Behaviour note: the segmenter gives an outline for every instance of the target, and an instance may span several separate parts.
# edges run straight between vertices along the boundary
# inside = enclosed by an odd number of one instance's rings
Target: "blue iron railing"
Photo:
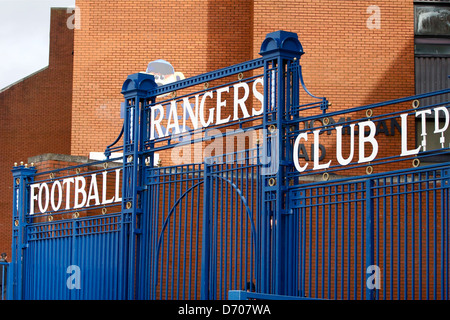
[[[8,271],[9,263],[7,262],[0,262],[0,300],[6,300],[7,298],[8,278]]]
[[[333,112],[327,99],[310,94],[303,82],[299,60],[304,51],[295,34],[280,31],[269,34],[261,47],[261,58],[160,87],[156,86],[153,76],[142,73],[130,75],[123,85],[125,112],[123,131],[105,152],[108,159],[113,151],[123,151],[122,158],[36,173],[36,168],[22,165],[13,167],[14,181],[12,259],[9,267],[13,299],[224,299],[233,297],[247,299],[449,299],[449,162],[427,163],[431,156],[447,156],[447,147],[399,156],[403,133],[414,137],[415,114],[448,105],[444,103],[428,106],[420,105],[422,98],[449,93],[450,89]],[[179,132],[175,129],[176,117],[168,111],[173,135],[152,124],[163,123],[157,112],[217,94],[232,86],[254,87],[261,86],[263,98],[254,100],[252,116]],[[358,161],[357,150],[367,144],[365,132],[351,132],[359,122],[370,123],[384,149],[370,161]],[[355,143],[354,158],[339,166],[333,156],[338,126],[346,142],[361,138],[362,144]],[[183,148],[191,152],[189,162],[167,164],[170,154]],[[401,119],[405,119],[412,130],[402,132]],[[308,101],[300,101],[300,88],[306,92]],[[231,150],[217,141],[233,141]],[[348,155],[351,146],[348,142],[340,156]],[[246,137],[234,145],[240,134]],[[414,149],[414,143],[408,143],[406,149]],[[319,111],[317,115],[310,115],[313,108]],[[157,151],[162,162],[155,162]],[[249,283],[253,292],[244,291]],[[249,135],[256,131],[258,140]]]

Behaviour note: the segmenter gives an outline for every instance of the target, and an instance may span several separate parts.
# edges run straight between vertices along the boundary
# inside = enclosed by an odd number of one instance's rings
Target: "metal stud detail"
[[[268,183],[269,186],[275,186],[276,184],[276,179],[274,178],[269,178]]]

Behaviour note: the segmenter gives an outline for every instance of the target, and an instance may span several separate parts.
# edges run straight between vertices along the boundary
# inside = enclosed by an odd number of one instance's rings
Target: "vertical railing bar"
[[[362,210],[361,221],[362,219],[361,228],[361,250],[365,250],[365,256],[364,253],[360,256],[365,258],[365,264],[362,257],[361,264],[362,268],[361,269],[362,276],[361,281],[361,299],[363,299],[362,293],[364,292],[363,288],[365,283],[363,275],[366,275],[364,268],[364,266],[368,267],[374,265],[374,240],[375,236],[374,231],[374,227],[375,223],[374,218],[374,198],[373,200],[374,192],[374,185],[375,181],[373,179],[367,178],[365,184],[365,200],[366,204],[361,208]],[[374,290],[370,288],[366,285],[366,294],[365,298],[369,300],[374,300]],[[364,229],[366,233],[366,242],[364,247]],[[365,224],[363,221],[364,217],[366,218]]]
[[[263,252],[263,245],[264,241],[262,237],[264,236],[262,230],[262,221],[264,221],[261,216],[262,214],[262,201],[263,199],[261,190],[262,190],[261,182],[260,167],[260,146],[258,143],[256,146],[256,156],[255,163],[258,165],[254,167],[256,196],[255,198],[256,202],[256,224],[255,247],[255,290],[258,292],[262,292],[263,272],[263,258],[265,255]]]
[[[312,238],[313,224],[312,220],[313,212],[312,208],[307,207],[307,206],[311,201],[311,189],[307,189],[306,191],[305,189],[305,204],[304,208],[305,212],[308,212],[309,216],[309,244],[308,249],[309,247],[308,253],[309,257],[308,258],[308,283],[309,281],[308,287],[308,291],[309,297],[313,297],[312,292],[312,274],[313,270],[312,269],[312,245],[313,241]],[[308,196],[307,194],[308,191]]]
[[[427,170],[426,175],[426,204],[427,202],[426,211],[426,294],[427,298],[425,299],[429,300],[429,210],[430,206],[428,205],[429,203],[429,193],[430,195],[429,188],[430,184],[429,177],[429,173]]]
[[[200,230],[198,226],[200,225],[200,197],[201,191],[202,189],[198,189],[197,194],[197,208],[196,213],[197,211],[196,218],[197,216],[196,225],[196,237],[197,241],[196,242],[197,244],[195,262],[195,270],[194,274],[195,284],[195,288],[194,292],[196,297],[198,296],[198,281],[197,276],[198,272],[197,272],[199,264],[198,258],[201,254],[201,250],[203,250],[203,246],[206,245],[201,241],[200,234]],[[202,166],[203,165],[198,165],[199,175],[199,182],[201,179],[200,172],[203,170]],[[205,186],[203,183],[203,195],[204,195]],[[205,215],[205,211],[202,211],[202,214]],[[200,242],[201,248],[199,248],[199,240]],[[206,165],[204,164],[203,164],[204,167]],[[203,179],[205,178],[204,176]]]
[[[412,182],[411,185],[411,246],[412,244],[411,251],[411,299],[414,300],[415,298],[415,190],[414,186],[416,182],[415,174],[413,172],[411,175]]]
[[[224,222],[226,236],[222,243],[225,247],[225,254],[224,258],[221,262],[225,265],[224,269],[225,269],[224,275],[225,283],[223,288],[227,288],[232,286],[231,279],[229,273],[231,273],[232,267],[229,259],[227,259],[228,255],[232,256],[231,245],[231,238],[227,246],[227,240],[232,237],[232,232],[231,228],[230,219],[232,215],[232,199],[230,202],[226,202],[225,206],[226,208],[226,214]],[[231,162],[225,157],[226,180],[228,181],[232,180],[233,172],[230,168]],[[222,187],[225,185],[225,190],[226,198],[229,199],[233,196],[231,187],[229,183],[223,182]]]
[[[372,193],[373,199],[373,214],[372,212],[373,217],[374,233],[373,231],[374,237],[374,264],[379,267],[380,266],[379,261],[379,238],[380,232],[379,234],[380,205],[379,207],[380,201],[379,193],[380,187],[380,182],[378,178],[373,179]],[[373,295],[374,295],[373,299],[379,299],[378,294],[378,290],[373,290]],[[368,240],[366,237],[366,241]],[[376,256],[375,254],[376,251]]]
[[[149,208],[148,217],[148,227],[147,231],[149,236],[149,240],[147,253],[148,273],[148,287],[145,291],[148,296],[147,296],[149,300],[156,299],[156,297],[154,294],[156,284],[155,277],[155,258],[154,254],[155,250],[155,237],[157,233],[157,228],[155,225],[155,218],[158,211],[156,206],[159,205],[158,193],[155,192],[157,187],[154,185],[153,176],[154,178],[155,167],[150,167],[148,175],[148,180],[149,182],[147,187],[148,189],[149,196],[147,199]]]
[[[187,280],[188,284],[187,291],[187,295],[183,295],[183,299],[192,299],[192,275],[194,272],[192,269],[193,256],[192,258],[193,250],[193,231],[194,227],[193,220],[194,212],[199,212],[193,210],[194,198],[195,192],[199,190],[193,189],[189,196],[190,208],[190,212],[185,212],[186,216],[186,225],[187,223],[187,216],[189,213],[189,226],[190,224],[189,233],[189,260]],[[196,170],[195,165],[193,165],[192,172],[191,182],[191,186],[194,186],[196,184],[194,175],[196,174]],[[186,209],[188,207],[186,204]],[[196,269],[195,272],[196,274]]]
[[[246,188],[246,198],[248,199],[248,203],[247,203],[252,214],[252,218],[248,217],[251,225],[252,223],[255,224],[255,218],[258,214],[255,212],[254,199],[255,189],[254,185],[255,181],[254,176],[254,155],[255,151],[248,151],[248,157],[249,159],[247,165],[249,166],[246,170],[246,181],[247,185],[250,184],[250,186]],[[250,226],[250,238],[246,241],[250,241],[249,246],[247,245],[248,249],[247,254],[249,254],[250,260],[248,264],[248,271],[245,271],[249,273],[248,277],[249,279],[248,281],[253,284],[254,274],[254,249],[253,251],[254,236],[257,236],[252,233],[252,229]],[[247,228],[249,227],[247,223]]]
[[[445,213],[446,221],[447,221],[446,228],[446,240],[447,244],[446,253],[447,258],[446,263],[446,299],[449,300],[449,292],[450,288],[449,281],[449,259],[450,243],[449,239],[450,235],[450,231],[449,229],[450,225],[449,220],[449,210],[450,212],[448,200],[449,202],[449,198],[450,190],[447,186],[447,201],[446,203],[447,205]]]
[[[318,247],[319,241],[319,233],[318,229],[319,221],[318,217],[319,213],[319,208],[316,204],[315,209],[315,228],[316,226],[315,241],[315,268],[315,297],[319,297],[318,288],[318,259],[319,251]],[[315,187],[315,192],[319,193],[319,187],[317,187],[316,189]],[[318,201],[317,199],[318,195],[315,199],[316,203]]]
[[[370,195],[367,194],[367,189],[365,192],[365,199],[366,203],[365,205],[363,200],[361,203],[361,235],[360,239],[361,243],[361,275],[361,300],[363,300],[365,291],[364,289],[365,285],[365,278],[366,274],[364,266],[365,266],[364,262],[364,258],[366,253],[365,234],[365,220],[367,205],[367,200]],[[361,183],[361,188],[363,188],[363,183]],[[372,201],[371,197],[369,201]],[[369,188],[370,192],[371,188]]]
[[[397,277],[398,281],[397,290],[397,299],[400,300],[401,288],[401,276],[400,274],[401,270],[400,266],[401,254],[400,250],[401,248],[401,243],[400,239],[401,235],[400,230],[400,196],[401,192],[400,187],[400,176],[397,176],[398,181],[397,190],[397,221]]]
[[[447,244],[445,254],[446,252],[446,271],[445,273],[446,277],[445,286],[446,290],[446,294],[445,299],[449,301],[449,248],[450,250],[449,241],[449,232],[450,234],[449,225],[449,197],[449,190],[448,185],[447,183],[446,194],[446,209],[443,214],[445,214],[446,224],[446,230],[445,234],[446,244]]]
[[[407,223],[408,219],[408,177],[406,173],[404,176],[404,217],[405,215],[404,222],[404,300],[408,300],[408,276],[407,272],[408,268],[408,238],[407,240],[408,234],[408,227]]]
[[[180,268],[181,262],[180,258],[181,248],[181,238],[182,210],[182,206],[184,199],[183,199],[177,204],[179,208],[178,211],[179,216],[178,223],[178,232],[177,249],[176,272],[176,276],[175,274],[177,284],[176,287],[176,299],[179,300],[180,294],[180,276],[181,278],[180,272]],[[183,179],[183,167],[180,168],[179,179],[179,194],[177,199],[181,199],[183,192]],[[184,280],[184,274],[183,276],[183,282]],[[176,212],[174,209],[174,213]]]
[[[354,194],[352,190],[354,184],[349,183],[348,186],[348,192],[347,213],[347,246],[348,250],[347,257],[347,300],[351,299],[351,246],[351,222],[352,224],[351,214],[352,210],[351,209],[352,199]]]
[[[331,220],[331,186],[327,186],[328,192],[328,220],[328,253],[328,267],[327,265],[328,273],[327,271],[328,283],[330,284],[327,289],[328,295],[328,299],[330,299],[331,295],[330,296],[331,281],[330,277],[331,267]]]
[[[253,285],[253,281],[251,265],[253,259],[251,247],[252,243],[252,230],[251,226],[253,222],[252,218],[254,214],[253,210],[251,193],[249,193],[253,186],[253,179],[249,175],[250,170],[252,170],[251,164],[250,151],[246,149],[245,172],[245,184],[243,180],[241,183],[242,188],[245,188],[245,199],[247,199],[247,204],[248,209],[251,213],[250,217],[244,207],[245,213],[245,237],[244,270],[244,285],[248,282]],[[247,259],[250,258],[250,260]]]
[[[244,168],[242,168],[241,179],[241,186],[242,194],[247,200],[247,205],[241,200],[242,205],[244,218],[245,223],[243,223],[244,231],[244,253],[243,258],[241,256],[241,260],[243,259],[244,265],[243,278],[243,286],[245,286],[247,282],[252,283],[252,279],[250,273],[248,260],[249,254],[249,249],[248,245],[249,237],[251,240],[251,231],[250,216],[248,215],[248,211],[252,212],[251,211],[251,200],[249,197],[249,191],[250,185],[248,184],[253,182],[249,180],[249,176],[248,174],[250,169],[249,165],[249,152],[247,149],[245,152]],[[252,259],[251,255],[249,259]],[[244,176],[245,178],[245,184],[244,181]],[[250,237],[248,236],[250,232]]]
[[[110,251],[105,250],[110,248],[106,246],[107,240],[109,237],[109,232],[107,231],[108,227],[106,223],[106,219],[105,218],[101,218],[102,222],[102,226],[101,241],[102,242],[101,246],[102,252],[100,256],[101,256],[101,262],[105,268],[106,276],[102,277],[98,273],[98,278],[102,280],[99,295],[103,299],[107,299],[106,286],[107,278],[109,273],[109,269],[111,265],[107,264],[107,261]],[[138,289],[141,289],[142,287],[139,283],[138,285]],[[138,279],[141,279],[140,275],[142,274],[142,271],[139,275]],[[138,265],[141,267],[142,265],[143,264]]]
[[[387,256],[386,243],[387,241],[386,236],[387,232],[386,228],[386,224],[387,202],[387,179],[385,176],[383,179],[383,300],[387,300],[386,294],[387,294],[386,290],[387,282]]]
[[[419,281],[418,285],[419,291],[419,300],[422,300],[422,210],[419,210],[418,213],[418,239],[419,253],[418,258],[419,262],[418,263],[418,273]],[[419,171],[418,176],[418,196],[418,207],[422,209],[422,193],[423,195],[422,186],[422,177],[423,173]]]
[[[184,168],[177,166],[175,169],[173,187],[173,204],[171,208],[173,220],[173,229],[172,233],[173,237],[172,242],[172,253],[171,276],[171,294],[174,300],[178,300],[179,284],[179,276],[178,269],[180,262],[179,258],[180,244],[179,231],[181,220],[177,206],[180,205],[175,203],[178,199],[177,193],[182,192],[182,184],[181,173]]]
[[[232,190],[235,196],[234,209],[234,216],[235,220],[234,225],[234,277],[233,286],[236,287],[238,286],[238,257],[239,246],[238,244],[239,238],[240,206],[240,200],[236,190]],[[235,160],[233,165],[234,167],[233,174],[234,172],[233,183],[238,187],[239,174],[238,161]]]
[[[357,276],[357,269],[358,271],[357,264],[357,251],[358,253],[357,247],[358,249],[357,239],[358,231],[357,233],[358,223],[358,210],[357,212],[358,202],[362,199],[359,199],[360,200],[355,202],[354,211],[355,222],[354,225],[354,270],[354,296],[354,300],[356,300],[357,294],[357,281],[358,283]],[[358,191],[358,183],[355,183],[355,187]],[[357,193],[356,195],[356,199],[358,199],[357,197]]]
[[[166,212],[168,220],[167,227],[166,226],[167,234],[167,244],[166,248],[167,252],[166,257],[166,273],[165,294],[165,299],[167,300],[169,296],[169,289],[168,285],[170,276],[169,270],[170,258],[170,251],[172,247],[170,229],[173,222],[171,218],[169,218],[170,208],[171,210],[172,190],[172,183],[173,175],[169,175],[168,178],[168,189],[167,208],[167,212]],[[170,168],[166,170],[171,170]]]
[[[166,199],[166,190],[169,186],[168,178],[166,174],[166,168],[160,168],[159,171],[160,176],[162,174],[163,179],[161,183],[162,189],[162,199],[160,207],[161,208],[160,212],[160,216],[157,222],[159,230],[159,232],[163,238],[161,242],[161,246],[163,246],[165,241],[167,244],[167,227],[164,231],[162,228],[165,218],[167,202]],[[157,269],[159,272],[160,281],[158,282],[159,288],[159,296],[160,294],[159,300],[163,299],[163,295],[165,290],[165,288],[163,280],[163,276],[165,268],[165,256],[167,253],[167,249],[163,250],[164,246],[159,248],[160,253],[158,258],[156,259],[160,260],[156,263]],[[158,243],[156,240],[156,246]],[[157,288],[154,289],[157,290]]]
[[[156,291],[158,276],[157,272],[158,256],[156,255],[157,249],[157,236],[159,233],[159,229],[158,225],[160,210],[160,193],[159,191],[161,184],[157,184],[152,180],[156,178],[155,171],[159,173],[159,169],[155,168],[151,168],[151,173],[150,175],[151,183],[149,187],[152,194],[152,198],[156,200],[151,205],[152,209],[150,213],[151,217],[151,251],[149,252],[151,265],[150,270],[151,277],[150,294],[150,299],[156,299]],[[158,179],[160,177],[158,173]]]
[[[436,197],[437,191],[436,192],[437,186],[437,171],[434,171],[433,174],[434,187],[433,190],[433,203],[435,204],[433,208],[434,208],[433,217],[433,243],[434,247],[433,258],[434,256],[433,273],[434,284],[433,288],[434,294],[434,298],[436,301],[437,297],[437,244],[437,216],[436,201],[437,195]]]
[[[338,208],[339,204],[338,193],[338,186],[334,184],[334,196],[335,200],[334,209],[335,207],[334,214],[334,233],[335,237],[334,244],[334,258],[335,256],[334,263],[334,299],[337,299],[337,283],[338,277],[337,279],[338,259],[337,261],[338,253],[338,231],[337,227],[338,221]]]
[[[176,236],[175,232],[177,223],[177,217],[174,209],[173,212],[174,212],[169,218],[169,222],[172,229],[171,233],[172,233],[170,245],[169,247],[171,251],[171,255],[172,259],[170,263],[170,279],[167,275],[167,281],[170,281],[170,299],[174,299],[174,286],[175,282],[174,269],[175,260],[176,240]],[[170,184],[171,188],[171,192],[169,194],[171,204],[168,211],[168,216],[174,207],[175,199],[177,191],[178,185],[177,181],[178,175],[178,168],[174,168],[175,172],[171,176],[172,181]],[[171,229],[169,228],[169,234]]]
[[[242,265],[243,263],[243,258],[242,254],[243,250],[243,240],[246,240],[246,237],[244,237],[244,227],[246,227],[246,225],[242,222],[247,221],[246,216],[247,216],[246,211],[244,207],[245,205],[242,200],[241,198],[239,202],[240,206],[240,245],[239,243],[240,249],[239,251],[240,255],[240,274],[241,272],[239,288],[243,288],[244,286],[244,281],[246,278],[245,268],[246,267]],[[241,165],[238,172],[240,173],[240,179],[239,184],[237,182],[236,185],[239,185],[239,188],[241,190],[241,194],[244,195],[243,184],[243,166]],[[245,253],[243,257],[246,257]]]
[[[390,191],[389,189],[390,195],[390,202],[389,200],[390,206],[390,255],[390,299],[394,299],[393,292],[393,284],[394,262],[394,232],[393,230],[394,226],[394,221],[393,206],[394,208],[393,186],[394,180],[393,182],[393,178],[391,175],[389,184],[390,186]]]
[[[325,295],[324,290],[325,281],[324,276],[325,269],[324,265],[325,257],[324,259],[325,252],[324,248],[325,244],[324,245],[325,229],[325,206],[321,206],[322,216],[322,227],[321,244],[322,254],[321,261],[322,265],[321,270],[321,284],[322,282],[321,289],[321,296],[323,299]],[[322,191],[321,196],[321,198],[324,202],[325,198],[325,197],[323,193],[324,191],[324,187],[322,187],[321,190]]]
[[[440,263],[441,267],[440,271],[440,285],[441,283],[440,297],[441,301],[443,299],[443,295],[444,279],[443,274],[444,276],[443,265],[444,267],[443,260],[444,252],[443,248],[444,238],[444,218],[443,220],[444,212],[444,186],[443,188],[445,178],[443,170],[439,170],[441,171],[441,177],[440,182],[439,180],[441,186],[440,189],[440,202],[441,222],[440,220],[441,228],[441,233],[440,238],[441,242],[440,251]]]
[[[188,238],[190,239],[187,235],[188,214],[187,207],[188,209],[189,199],[187,196],[184,201],[185,205],[184,206],[184,220],[183,241],[184,245],[183,246],[183,269],[182,273],[183,275],[182,290],[182,294],[181,299],[184,300],[186,299],[186,283],[187,277],[186,270],[187,260],[188,258],[186,254],[187,253],[186,248],[188,242]],[[189,190],[190,187],[188,183],[193,181],[189,179],[189,172],[193,172],[193,165],[189,165],[186,170],[186,174],[182,174],[182,179],[183,181],[183,176],[185,176],[186,185],[185,190]],[[194,185],[193,182],[192,185]]]
[[[344,237],[345,232],[344,227],[344,213],[345,193],[346,195],[345,189],[346,185],[347,187],[350,185],[346,184],[342,184],[341,186],[342,190],[341,197],[340,205],[341,217],[341,222],[340,226],[341,232],[341,257],[340,261],[341,261],[340,265],[341,269],[341,286],[340,299],[343,300],[344,298],[344,264],[345,266],[344,259]],[[349,248],[347,248],[348,252]]]
[[[167,257],[169,250],[168,251],[169,243],[169,238],[168,225],[164,231],[161,224],[161,230],[160,232],[165,234],[164,240],[166,241],[166,252],[164,252],[163,248],[160,248],[161,252],[161,257],[160,280],[160,299],[163,299],[163,294],[166,294],[165,299],[167,299],[167,285],[163,283],[163,278],[165,262],[169,259],[163,257],[165,256]],[[162,169],[164,179],[163,182],[163,194],[161,222],[162,223],[164,222],[167,209],[170,206],[169,201],[166,201],[166,187],[169,191],[170,185],[170,180],[169,182],[170,177],[166,173],[167,168]],[[167,273],[168,273],[166,268],[166,278],[168,277]]]
[[[223,278],[224,278],[223,267],[224,251],[223,253],[224,245],[223,243],[224,239],[224,214],[223,216],[224,208],[224,181],[221,179],[216,181],[216,189],[220,189],[220,199],[223,199],[220,203],[220,218],[218,218],[218,224],[220,221],[220,237],[217,236],[218,240],[216,243],[216,245],[220,253],[220,257],[218,257],[218,266],[217,270],[218,276],[218,286],[222,292],[227,289],[224,285]],[[226,162],[222,157],[218,164],[216,164],[217,169],[220,173],[224,172],[224,166]]]
[[[101,218],[100,219],[100,225],[98,228],[98,234],[96,235],[97,241],[96,240],[96,245],[100,244],[98,247],[99,254],[98,261],[98,265],[99,271],[102,264],[105,265],[104,256],[104,244],[105,234],[103,222]],[[103,290],[102,285],[104,279],[103,277],[99,277],[99,273],[97,271],[96,273],[96,278],[99,282],[97,287],[98,291],[98,295],[97,299],[101,299],[100,295]],[[102,298],[104,299],[104,295]]]
[[[214,203],[212,204],[215,208],[214,213],[214,220],[215,236],[211,243],[214,243],[213,247],[214,253],[214,263],[214,283],[215,288],[214,292],[218,293],[217,299],[226,299],[226,295],[229,289],[232,289],[221,285],[221,283],[217,283],[217,275],[220,275],[220,279],[222,276],[222,265],[223,261],[222,259],[223,251],[222,253],[223,243],[222,239],[223,235],[221,231],[223,229],[222,216],[221,212],[219,209],[219,203],[221,202],[219,196],[219,191],[224,182],[219,177],[215,177],[212,181],[214,187],[212,188],[214,191]],[[217,173],[221,175],[219,167],[220,168],[219,164],[214,164],[214,167]],[[218,257],[219,253],[221,257],[219,261]],[[220,231],[220,239],[219,236],[219,229]],[[220,240],[220,247],[219,244],[219,238]]]

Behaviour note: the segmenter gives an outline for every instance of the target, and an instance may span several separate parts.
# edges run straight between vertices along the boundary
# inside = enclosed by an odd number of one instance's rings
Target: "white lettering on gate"
[[[246,103],[250,95],[250,85],[246,82],[242,82],[229,86],[219,88],[214,91],[207,91],[203,93],[200,100],[200,94],[182,98],[182,116],[178,113],[177,102],[174,98],[170,103],[165,103],[166,108],[161,104],[157,104],[151,107],[150,114],[150,140],[169,136],[187,132],[189,128],[186,123],[189,118],[193,129],[205,128],[211,125],[218,125],[225,124],[231,121],[235,121],[259,115],[263,114],[263,94],[259,91],[258,85],[264,85],[262,76],[254,81],[251,89],[254,97],[261,103],[260,109],[252,108],[251,113],[247,107]],[[228,107],[227,100],[223,98],[226,93],[231,93],[231,89],[233,91],[232,96],[234,100],[232,104],[233,108],[232,116],[223,117],[224,109]],[[215,99],[215,107],[209,109],[209,111],[205,111],[205,104],[208,99]],[[167,124],[164,129],[162,122],[164,118],[167,118]],[[195,101],[194,106],[189,102],[193,97]],[[183,119],[181,127],[178,119]],[[242,113],[242,117],[238,116]]]
[[[86,207],[110,204],[122,201],[121,195],[120,173],[123,168],[115,169],[114,182],[114,195],[109,199],[107,199],[107,182],[108,172],[102,172],[102,176],[101,197],[100,197],[97,174],[91,174],[89,186],[87,186],[86,176],[80,176],[68,178],[51,182],[34,183],[30,185],[30,210],[29,214],[32,215],[36,213],[35,203],[37,202],[39,212],[44,213],[48,211],[50,207],[55,212],[61,209],[62,203],[65,194],[65,210],[76,209]],[[73,190],[73,200],[71,197]],[[74,188],[72,191],[72,184]]]
[[[414,113],[408,113],[400,114],[401,122],[401,135],[399,155],[401,157],[417,155],[420,150],[426,151],[427,141],[426,123],[427,119],[427,115],[434,115],[435,124],[433,134],[440,134],[440,144],[443,149],[445,146],[445,138],[444,134],[450,125],[450,113],[446,107],[438,107],[430,109],[418,110]],[[379,145],[376,136],[376,126],[374,122],[370,120],[366,120],[356,124],[354,123],[349,125],[350,139],[350,151],[348,156],[345,160],[342,154],[342,147],[343,125],[328,130],[336,130],[336,159],[339,164],[343,166],[352,163],[354,155],[355,133],[355,128],[358,124],[359,135],[358,142],[359,150],[357,163],[367,163],[376,159],[379,149]],[[422,131],[420,135],[422,140],[419,146],[414,149],[408,150],[407,141],[408,143],[408,117],[415,114],[415,118],[420,119],[421,123],[420,127]],[[320,137],[321,129],[313,130],[313,147],[314,153],[312,170],[327,169],[331,164],[332,160],[323,164],[319,164],[319,153]],[[299,161],[299,153],[301,140],[308,141],[308,132],[300,132],[296,138],[293,147],[293,162],[295,167],[298,172],[304,172],[309,164],[301,165]],[[372,151],[370,155],[366,155],[366,149],[370,149],[371,146]]]

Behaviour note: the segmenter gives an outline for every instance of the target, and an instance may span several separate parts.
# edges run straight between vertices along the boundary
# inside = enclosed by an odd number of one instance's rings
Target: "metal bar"
[[[422,232],[423,234],[422,227],[422,210],[419,210],[418,219],[418,231],[419,229],[418,236],[418,252],[419,250],[418,259],[418,280],[419,296],[419,300],[422,300]],[[419,194],[418,201],[418,207],[422,209],[422,197],[423,193],[422,188],[422,179],[423,173],[419,172],[421,173],[418,173],[418,196]]]
[[[429,274],[430,276],[429,269],[429,243],[430,245],[429,238],[429,223],[430,211],[429,213],[430,206],[427,205],[426,208],[426,292],[427,300],[429,300],[429,293],[430,295],[429,288]],[[426,177],[427,177],[426,181],[427,187],[427,191],[429,188],[429,172],[426,172]],[[429,201],[429,192],[427,192],[426,195],[426,202],[428,205]]]
[[[201,276],[201,299],[205,300],[209,298],[212,293],[208,292],[210,276],[210,272],[209,268],[210,260],[209,249],[208,244],[210,244],[210,234],[209,230],[210,226],[210,205],[208,200],[209,196],[209,192],[211,187],[209,174],[210,170],[209,166],[205,164],[204,169],[204,185],[203,208],[203,230],[202,243]]]
[[[386,236],[387,232],[386,220],[387,220],[386,216],[387,210],[387,196],[386,192],[387,188],[387,177],[383,178],[383,193],[384,191],[383,198],[383,251],[383,300],[387,300],[387,252],[386,248],[387,240]]]
[[[370,179],[366,179],[366,188],[365,192],[366,198],[365,200],[366,204],[365,212],[366,218],[366,268],[374,265],[374,211],[373,192],[374,180]],[[369,288],[369,283],[366,284],[366,300],[373,300],[375,297],[373,288]],[[361,284],[364,285],[364,282]]]
[[[263,66],[264,60],[261,58],[256,59],[245,62],[224,68],[200,75],[177,81],[173,83],[161,86],[148,91],[148,95],[152,97],[160,95],[165,93],[190,87],[204,82],[211,81],[225,77],[231,75],[252,70]]]
[[[414,300],[415,298],[415,287],[416,283],[415,278],[415,207],[416,209],[415,202],[415,191],[414,187],[416,183],[414,174],[411,174],[411,178],[413,182],[411,185],[411,220],[411,299]]]
[[[434,298],[436,301],[437,297],[437,269],[436,271],[437,263],[437,210],[436,206],[434,206],[433,215],[433,246],[434,250],[433,255],[434,259],[433,268],[433,281],[434,285],[433,288]],[[436,204],[437,202],[437,192],[435,188],[433,191],[433,203]],[[437,172],[435,171],[432,173],[434,174],[434,178],[436,178]],[[434,181],[435,187],[437,187],[436,185],[436,181]]]

